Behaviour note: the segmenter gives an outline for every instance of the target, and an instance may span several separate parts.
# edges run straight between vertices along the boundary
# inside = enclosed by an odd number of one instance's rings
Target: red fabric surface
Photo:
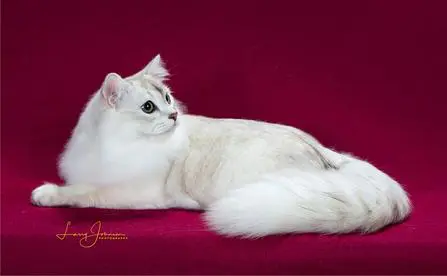
[[[3,0],[2,4],[1,95],[1,267],[4,274],[42,273],[47,274],[166,274],[199,273],[222,274],[314,274],[447,273],[447,235],[445,162],[447,81],[447,30],[447,1],[104,1],[47,1]],[[114,71],[126,76],[138,70],[158,52],[165,58],[173,76],[170,83],[178,98],[188,104],[190,112],[211,116],[259,119],[293,125],[309,132],[328,145],[366,158],[401,182],[411,194],[415,208],[411,218],[404,223],[372,235],[319,236],[307,235],[272,237],[253,241],[222,238],[207,230],[198,213],[182,211],[129,211],[32,207],[29,202],[30,191],[44,180],[57,181],[56,160],[89,95],[99,87],[106,73]],[[81,248],[76,239],[58,240],[55,235],[64,231],[66,221],[71,221],[75,231],[85,231],[99,219],[105,231],[126,233],[128,240],[100,241],[90,249]]]

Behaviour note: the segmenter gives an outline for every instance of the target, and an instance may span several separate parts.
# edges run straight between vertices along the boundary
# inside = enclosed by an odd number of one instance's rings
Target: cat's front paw
[[[60,200],[59,191],[60,187],[54,184],[51,184],[47,183],[38,187],[32,191],[31,198],[31,203],[38,206],[55,206],[60,205]]]

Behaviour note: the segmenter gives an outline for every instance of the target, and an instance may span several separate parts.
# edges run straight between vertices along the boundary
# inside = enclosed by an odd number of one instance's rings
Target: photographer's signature
[[[56,234],[56,237],[60,240],[64,240],[68,237],[78,238],[80,246],[84,248],[90,248],[96,245],[99,240],[127,240],[128,238],[126,234],[120,233],[113,233],[101,232],[102,223],[99,221],[96,222],[90,227],[89,232],[79,233],[74,233],[69,231],[69,227],[71,226],[71,222],[69,220],[66,224],[65,231],[64,233]]]

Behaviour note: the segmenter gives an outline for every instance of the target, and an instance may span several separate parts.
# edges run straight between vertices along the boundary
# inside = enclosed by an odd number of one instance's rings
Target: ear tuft
[[[165,80],[169,75],[169,73],[165,67],[165,64],[161,58],[160,53],[153,58],[143,70],[143,74],[146,74],[158,79],[161,81]]]
[[[122,87],[122,83],[123,81],[121,77],[121,76],[116,73],[109,73],[106,77],[104,81],[103,85],[101,89],[101,94],[108,106],[114,108],[116,105],[119,98]]]

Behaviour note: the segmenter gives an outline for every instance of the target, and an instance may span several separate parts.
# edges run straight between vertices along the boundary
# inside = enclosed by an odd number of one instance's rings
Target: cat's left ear
[[[168,78],[169,74],[168,70],[166,69],[165,64],[162,59],[159,53],[158,55],[153,58],[146,66],[141,72],[143,74],[148,75],[161,81],[163,81]]]
[[[119,98],[121,97],[125,90],[125,83],[121,76],[116,73],[109,73],[106,77],[104,81],[103,85],[101,89],[101,93],[102,97],[109,107],[110,107],[114,108],[118,102]]]

